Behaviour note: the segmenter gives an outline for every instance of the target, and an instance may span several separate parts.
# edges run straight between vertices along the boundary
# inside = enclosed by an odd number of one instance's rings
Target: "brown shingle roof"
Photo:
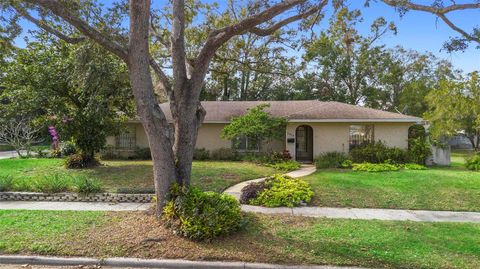
[[[289,121],[326,122],[356,121],[373,122],[418,122],[422,120],[421,118],[390,112],[336,102],[325,102],[314,100],[307,100],[303,101],[205,101],[201,103],[207,112],[204,122],[222,122],[229,122],[231,118],[243,115],[248,109],[264,103],[269,103],[270,107],[266,109],[274,116],[287,118]],[[172,119],[168,103],[164,103],[160,105],[168,120]]]

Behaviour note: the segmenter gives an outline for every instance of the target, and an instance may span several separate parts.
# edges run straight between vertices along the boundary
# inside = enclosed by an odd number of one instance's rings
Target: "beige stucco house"
[[[408,130],[411,125],[422,122],[421,118],[336,102],[323,102],[315,100],[307,101],[211,101],[201,102],[207,112],[205,120],[199,131],[196,148],[204,148],[211,151],[221,148],[233,148],[240,152],[283,151],[287,149],[294,159],[301,161],[312,161],[314,157],[322,153],[334,151],[347,153],[354,146],[365,142],[382,141],[392,147],[407,148],[408,142]],[[265,109],[274,116],[286,118],[288,122],[284,139],[260,145],[255,141],[249,141],[245,138],[241,138],[235,143],[221,138],[220,135],[223,128],[234,117],[243,115],[248,109],[264,103],[269,103],[270,107]],[[127,123],[126,131],[116,137],[109,137],[107,143],[127,153],[135,148],[148,147],[148,141],[142,126],[138,120],[132,120]],[[167,119],[171,120],[171,115],[167,102],[160,106],[166,115]]]

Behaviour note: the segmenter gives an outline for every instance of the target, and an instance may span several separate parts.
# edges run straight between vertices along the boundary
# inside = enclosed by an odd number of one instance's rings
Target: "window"
[[[127,126],[119,135],[115,137],[116,148],[123,149],[134,149],[136,146],[136,135],[135,126]]]
[[[351,125],[350,127],[349,144],[349,148],[351,149],[356,147],[362,145],[375,142],[374,141],[374,126],[372,125]]]
[[[232,146],[236,151],[253,152],[258,152],[260,149],[260,142],[258,138],[249,137],[245,136],[240,136],[238,137],[232,141]]]

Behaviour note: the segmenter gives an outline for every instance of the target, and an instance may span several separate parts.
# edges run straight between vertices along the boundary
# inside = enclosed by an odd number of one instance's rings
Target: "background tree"
[[[480,143],[480,82],[478,72],[470,73],[466,78],[459,81],[451,80],[444,80],[440,81],[438,89],[430,93],[427,98],[430,109],[425,115],[427,119],[431,122],[430,132],[435,139],[440,139],[463,133],[470,141],[474,149],[478,150]]]
[[[104,147],[107,135],[112,135],[118,132],[122,119],[134,115],[133,104],[126,66],[115,57],[107,53],[97,45],[86,42],[81,44],[73,45],[60,41],[52,41],[45,39],[40,42],[31,43],[24,49],[18,49],[7,67],[3,83],[5,87],[2,97],[11,101],[3,107],[4,113],[2,117],[13,118],[19,115],[30,118],[37,126],[42,126],[46,135],[46,126],[52,125],[58,128],[61,140],[72,140],[79,149],[85,160],[93,161],[94,154]]]
[[[226,44],[216,52],[210,68],[211,72],[207,79],[202,99],[215,100],[268,100],[270,96],[270,91],[284,79],[293,75],[298,68],[295,63],[294,57],[287,55],[289,49],[295,49],[294,41],[299,38],[297,32],[292,29],[288,30],[280,29],[275,34],[264,36],[251,33],[234,37]],[[214,23],[224,26],[232,22],[232,16],[237,20],[243,19],[256,13],[261,6],[239,6],[237,2],[229,0],[228,7],[221,16],[211,16],[209,20]]]
[[[5,144],[13,147],[17,153],[21,157],[29,157],[31,150],[32,146],[43,141],[43,140],[39,134],[40,128],[32,126],[30,119],[25,118],[17,117],[4,122],[0,126],[0,144]]]
[[[92,40],[124,61],[128,67],[130,80],[135,98],[137,111],[146,132],[152,154],[155,186],[157,197],[157,215],[161,214],[170,187],[175,181],[184,187],[190,184],[193,151],[199,128],[205,116],[205,111],[200,104],[200,96],[209,67],[216,51],[234,37],[250,32],[262,36],[268,36],[290,23],[300,20],[299,30],[319,21],[319,14],[328,1],[287,0],[277,2],[263,1],[247,3],[258,6],[259,11],[243,19],[235,19],[227,26],[218,29],[213,25],[205,25],[208,33],[203,40],[197,50],[186,51],[185,34],[187,30],[202,21],[201,15],[195,20],[186,12],[195,2],[179,0],[173,1],[172,6],[167,5],[168,9],[167,18],[172,24],[155,24],[151,19],[151,2],[147,0],[131,0],[129,4],[129,36],[121,35],[125,32],[118,20],[113,20],[103,12],[91,12],[102,7],[93,1],[80,2],[67,2],[52,0],[29,0],[26,4],[22,1],[8,0],[0,6],[5,14],[14,12],[13,16],[6,23],[14,26],[17,22],[17,15],[21,15],[43,29],[66,41],[75,42],[87,38]],[[159,108],[150,71],[150,67],[157,76],[159,84],[157,88],[163,90],[168,98],[173,119],[174,141],[170,141],[170,126],[163,111]],[[159,44],[164,44],[169,57],[167,61],[157,61],[150,53],[149,34],[153,27],[160,35]],[[172,64],[172,77],[171,81],[162,68],[164,62]],[[281,16],[287,11],[294,11],[288,16]],[[56,29],[73,30],[69,32],[60,32]],[[40,14],[40,18],[33,18],[33,14]],[[162,25],[172,25],[167,28]]]
[[[373,22],[371,29],[372,31],[370,36],[364,37],[359,34],[356,29],[356,25],[361,19],[361,14],[359,10],[351,10],[343,6],[330,22],[330,25],[327,31],[321,32],[320,36],[309,45],[306,50],[305,60],[314,64],[317,71],[314,71],[320,81],[320,85],[316,85],[317,93],[321,100],[331,100],[343,102],[351,104],[358,104],[371,101],[375,96],[378,86],[379,75],[383,72],[384,68],[385,62],[389,60],[389,55],[382,45],[375,45],[375,42],[390,31],[395,31],[394,25],[388,23],[383,19],[378,19]]]

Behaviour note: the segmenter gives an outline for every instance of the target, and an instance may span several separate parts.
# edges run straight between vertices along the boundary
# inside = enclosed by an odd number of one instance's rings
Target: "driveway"
[[[19,155],[14,151],[0,151],[0,159],[6,159],[16,157]]]

